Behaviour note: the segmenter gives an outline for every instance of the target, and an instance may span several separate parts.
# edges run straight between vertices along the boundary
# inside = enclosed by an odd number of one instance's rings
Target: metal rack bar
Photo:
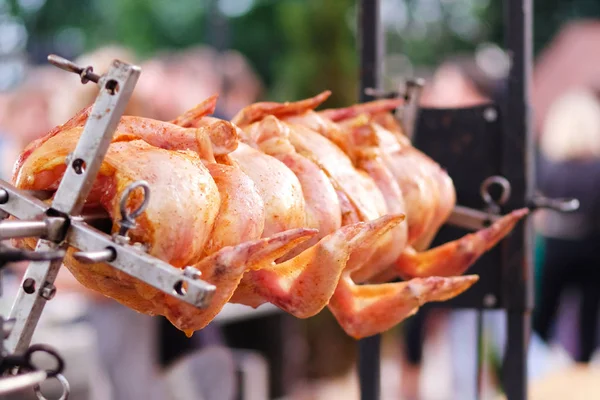
[[[510,183],[512,194],[501,210],[501,214],[522,207],[531,206],[534,199],[533,142],[530,123],[529,89],[532,65],[532,0],[505,0],[506,47],[512,58],[512,66],[508,82],[508,93],[499,111],[504,123],[498,125],[497,146],[501,149],[496,161],[490,164],[490,168],[500,168],[497,172],[491,170],[492,175],[499,174]],[[529,318],[533,305],[532,255],[531,248],[530,222],[524,221],[518,226],[497,251],[494,262],[497,267],[497,287],[495,299],[502,299],[498,306],[508,311],[507,328],[508,338],[503,367],[502,384],[509,400],[523,400],[527,398],[527,353],[530,330]],[[379,11],[377,2],[359,1],[359,48],[361,60],[361,101],[369,100],[363,90],[367,87],[377,87],[381,65],[376,64],[381,59],[382,35],[377,17]],[[372,364],[379,361],[379,338],[369,338],[361,342],[359,364],[362,399],[379,399],[379,367]],[[492,222],[496,217],[475,209],[457,206],[449,223],[455,223],[464,228],[476,230],[482,228],[484,223]],[[451,308],[471,308],[479,310],[490,305],[476,296],[468,296],[461,304],[449,304]],[[445,110],[449,115],[459,119],[459,110]]]
[[[383,63],[384,36],[380,19],[380,0],[359,0],[357,4],[358,10],[358,48],[360,56],[360,70],[359,101],[364,102],[374,99],[366,93],[366,88],[380,89],[381,84]],[[358,366],[361,400],[376,400],[380,398],[380,366],[381,338],[379,334],[359,341],[358,346]]]
[[[512,194],[506,205],[507,209],[513,209],[525,206],[533,198],[534,166],[533,138],[530,114],[530,88],[532,72],[532,29],[533,21],[532,10],[533,4],[532,0],[505,0],[505,12],[506,28],[505,37],[507,50],[512,57],[512,64],[508,81],[504,115],[505,117],[502,154],[502,174],[511,182]],[[502,250],[504,307],[507,311],[507,342],[502,371],[502,384],[508,400],[527,400],[527,357],[530,332],[530,315],[533,308],[532,234],[530,222],[525,221],[515,228],[511,235],[504,241]]]

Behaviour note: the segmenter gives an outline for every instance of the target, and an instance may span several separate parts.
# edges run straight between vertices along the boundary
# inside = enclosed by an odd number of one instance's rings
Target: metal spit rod
[[[47,220],[43,220],[41,221],[11,221],[0,223],[0,240],[3,240],[15,238],[40,237],[44,237],[47,233],[49,229]]]

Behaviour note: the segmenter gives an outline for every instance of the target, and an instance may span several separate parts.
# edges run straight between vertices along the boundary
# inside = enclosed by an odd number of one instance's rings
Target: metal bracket
[[[0,180],[0,210],[22,220],[16,222],[31,224],[25,228],[21,224],[18,236],[39,236],[47,238],[39,240],[35,252],[45,254],[62,254],[69,247],[77,248],[79,259],[97,263],[98,252],[110,253],[110,257],[104,256],[101,261],[168,294],[197,307],[204,307],[209,303],[216,288],[212,285],[198,279],[200,273],[187,273],[145,253],[139,246],[129,246],[126,240],[115,240],[110,236],[88,225],[85,219],[76,217],[82,213],[84,203],[91,190],[112,139],[115,130],[140,74],[140,68],[115,60],[106,75],[100,76],[93,73],[91,67],[83,68],[59,57],[50,56],[49,60],[57,66],[80,75],[83,82],[95,81],[101,89],[93,106],[75,150],[67,159],[67,167],[51,205],[45,203],[5,182]],[[51,259],[33,261],[25,273],[10,315],[16,321],[4,347],[10,352],[22,352],[27,348],[46,302],[51,299],[56,291],[54,282],[62,262],[62,257],[50,257]],[[117,238],[125,237],[126,231],[132,227],[133,220],[143,209],[130,214],[122,213],[122,230]],[[20,226],[13,224],[11,235]],[[145,191],[145,203],[147,203],[149,191]]]
[[[505,178],[501,176],[491,176],[482,182],[480,192],[482,198],[486,205],[486,209],[483,211],[461,206],[456,206],[446,223],[458,227],[476,231],[487,227],[502,217],[500,214],[501,208],[509,199],[511,190],[510,182]],[[527,207],[533,211],[543,208],[550,209],[561,212],[571,212],[576,211],[579,207],[579,202],[576,198],[552,199],[539,195],[532,198],[528,203]],[[492,185],[498,185],[502,190],[497,201],[495,200],[490,192]]]
[[[511,189],[510,182],[505,178],[501,176],[492,176],[485,179],[480,186],[480,191],[481,197],[486,205],[485,210],[483,211],[461,206],[455,206],[453,212],[445,223],[455,226],[475,231],[486,228],[501,218],[500,212],[501,206],[505,204],[510,197]],[[499,186],[501,190],[500,194],[496,200],[490,192],[494,185]]]

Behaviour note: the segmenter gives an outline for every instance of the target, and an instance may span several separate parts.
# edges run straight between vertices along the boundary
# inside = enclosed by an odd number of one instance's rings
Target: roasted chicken
[[[426,249],[456,203],[452,181],[438,165],[411,145],[389,111],[399,105],[395,100],[377,101],[342,109],[314,111],[330,95],[327,91],[313,98],[293,103],[256,103],[242,110],[231,122],[210,117],[217,100],[215,95],[170,123],[125,115],[121,119],[86,206],[105,209],[114,221],[119,220],[119,200],[127,185],[141,178],[149,183],[152,194],[149,205],[129,234],[133,242],[143,243],[149,253],[179,268],[192,265],[202,271],[202,278],[217,287],[211,306],[201,311],[103,264],[82,265],[71,256],[76,249],[70,249],[64,264],[82,284],[138,311],[148,314],[166,316],[174,325],[190,334],[206,326],[229,301],[257,307],[267,301],[299,318],[314,316],[327,306],[347,333],[357,339],[387,330],[414,313],[426,302],[447,300],[463,292],[477,281],[477,276],[461,276],[476,259],[510,232],[527,210],[514,211],[486,229],[431,250]],[[77,143],[90,112],[88,108],[27,147],[15,165],[13,181],[21,189],[56,190],[65,168],[65,160]],[[133,196],[128,207],[136,207],[142,199]],[[387,283],[398,276],[405,281]]]

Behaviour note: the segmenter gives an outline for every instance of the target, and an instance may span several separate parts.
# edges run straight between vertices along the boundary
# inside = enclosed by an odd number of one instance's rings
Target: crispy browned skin
[[[148,182],[152,191],[149,207],[138,220],[138,227],[131,232],[132,240],[145,244],[150,254],[181,268],[191,264],[202,270],[202,278],[218,287],[210,308],[200,311],[103,264],[81,265],[69,255],[64,263],[82,284],[143,313],[165,315],[175,326],[190,333],[206,326],[229,300],[256,307],[267,301],[300,318],[312,317],[328,305],[347,334],[359,338],[385,331],[412,314],[426,301],[444,301],[459,294],[476,282],[477,276],[459,276],[484,252],[505,236],[526,211],[516,211],[485,230],[434,249],[423,251],[454,205],[455,197],[451,180],[437,164],[411,146],[388,111],[398,105],[398,101],[381,101],[318,113],[313,110],[328,98],[329,92],[294,103],[256,103],[242,110],[231,123],[207,116],[214,111],[216,95],[169,123],[135,117],[122,117],[88,201],[89,206],[105,208],[114,220],[118,217],[118,200],[128,184],[141,178]],[[84,110],[74,118],[28,146],[15,166],[14,182],[19,188],[55,190],[65,168],[65,157],[74,149],[90,110]],[[410,280],[398,283],[376,283],[398,275]]]

